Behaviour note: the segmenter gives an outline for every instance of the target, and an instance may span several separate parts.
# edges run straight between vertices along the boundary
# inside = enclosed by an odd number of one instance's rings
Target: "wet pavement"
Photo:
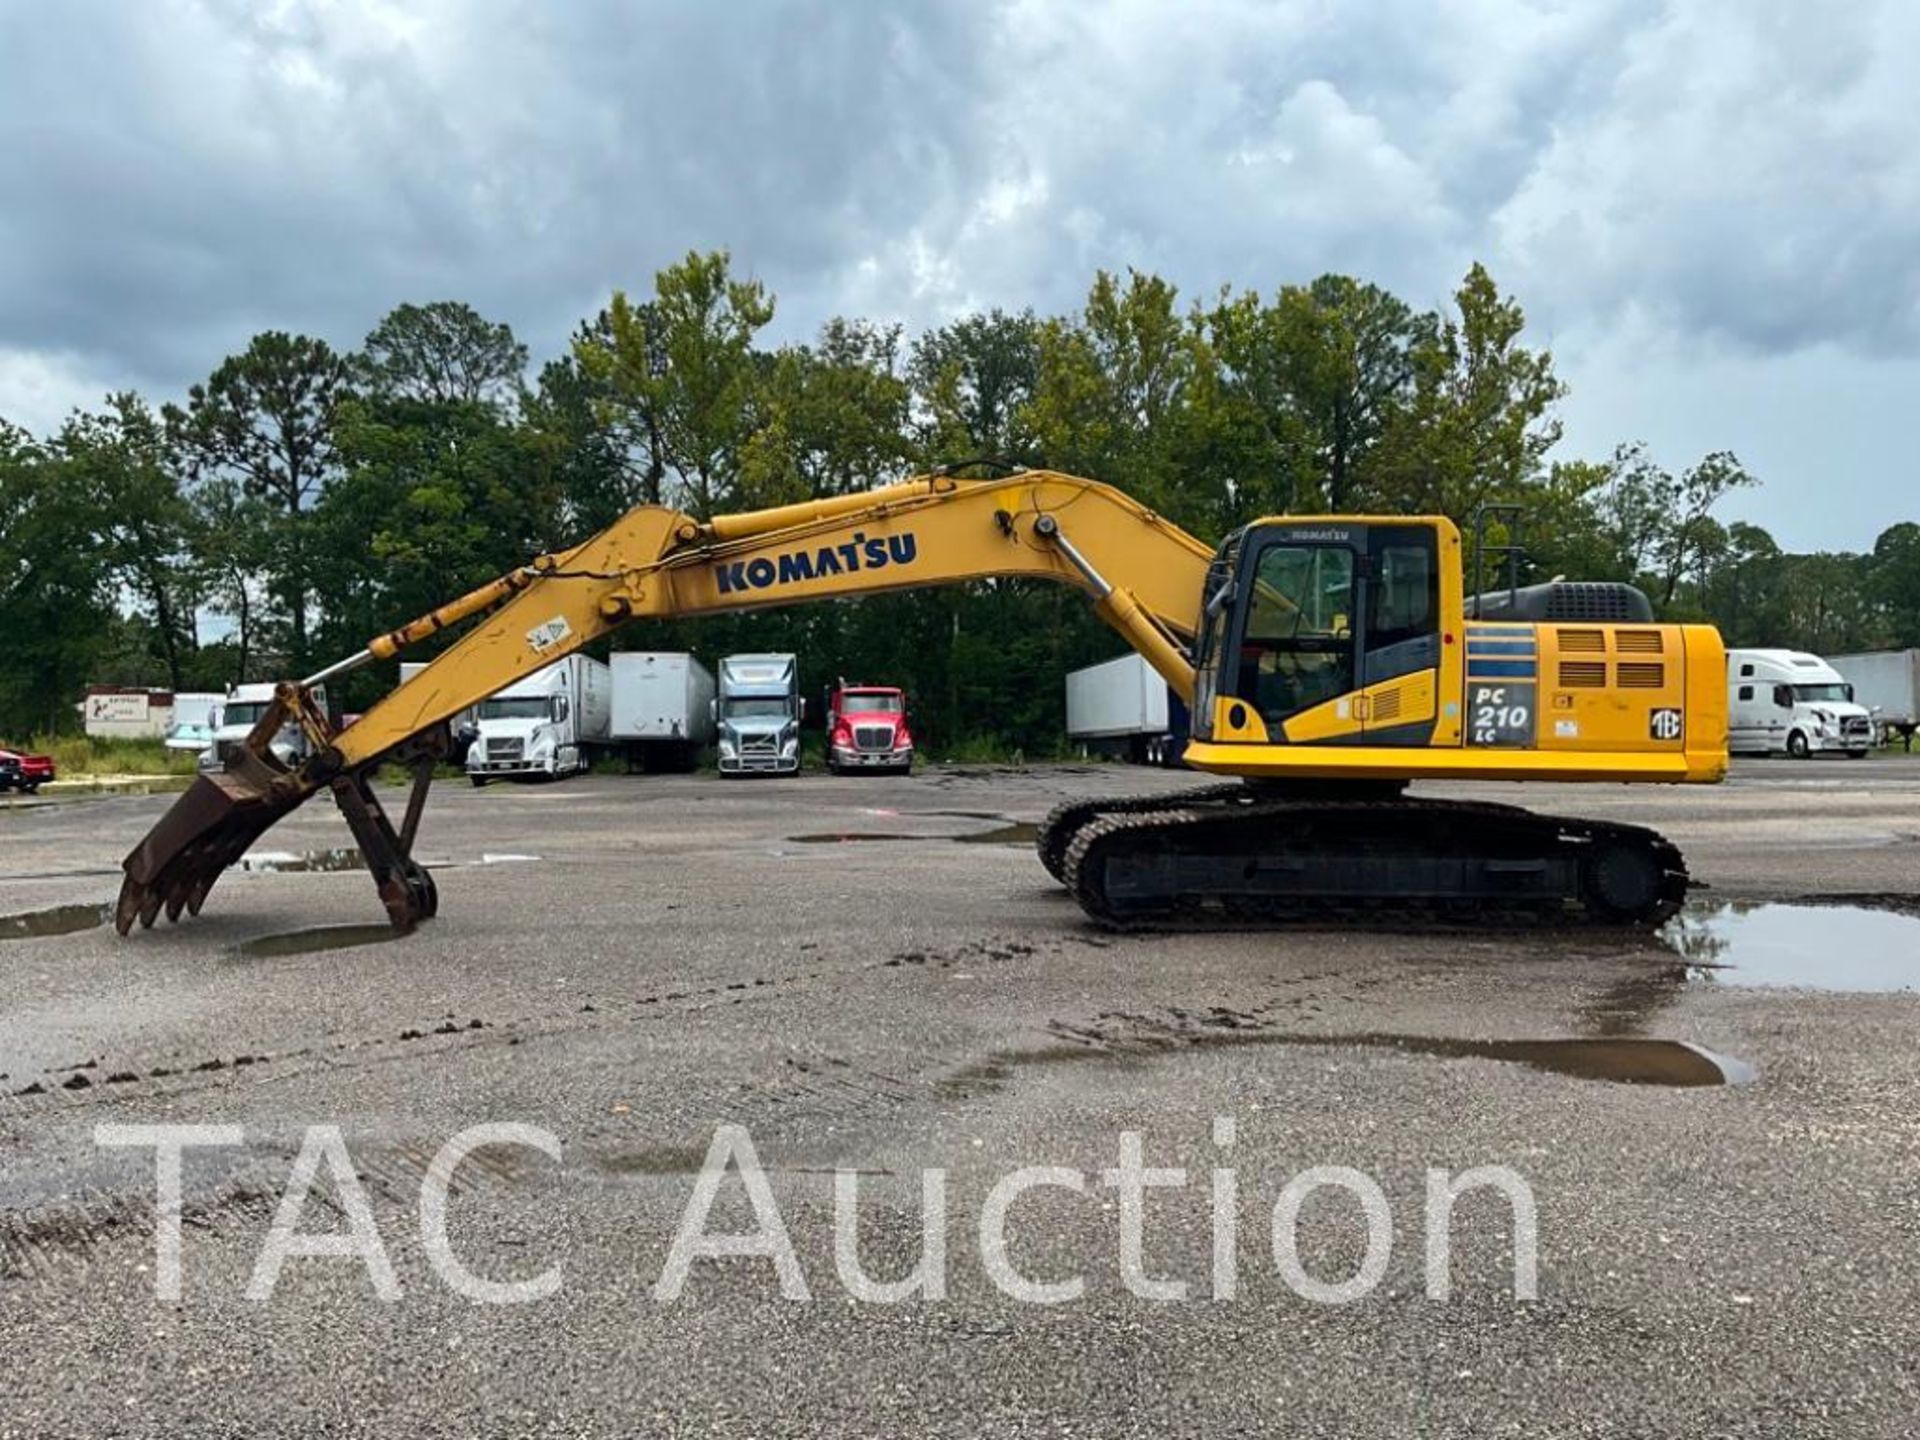
[[[192,921],[119,940],[97,922],[118,863],[165,799],[88,799],[0,817],[0,1338],[11,1358],[0,1433],[1030,1434],[1903,1434],[1920,1408],[1920,1255],[1910,1195],[1920,1144],[1920,996],[1920,765],[1746,766],[1721,790],[1541,787],[1497,797],[1657,826],[1680,842],[1705,889],[1663,935],[1370,932],[1124,937],[1092,929],[1037,865],[1027,828],[1061,796],[1191,785],[1195,779],[1100,766],[727,785],[698,777],[593,777],[555,786],[436,789],[421,837],[443,905],[414,935],[393,937],[337,815],[315,802],[273,832]],[[1305,1299],[1276,1264],[1273,1213],[1288,1184],[1314,1167],[1344,1167],[1379,1186],[1394,1238],[1376,1289],[1343,1305]],[[308,1126],[338,1126],[400,1294],[383,1302],[358,1262],[290,1259],[271,1301],[244,1298]],[[812,1298],[789,1300],[765,1258],[699,1262],[677,1301],[653,1289],[721,1126],[750,1134]],[[528,1305],[480,1305],[445,1284],[421,1235],[421,1185],[444,1141],[465,1126],[509,1121],[549,1131],[560,1154],[493,1144],[462,1165],[448,1206],[456,1253],[475,1273],[516,1278],[560,1266],[559,1291]],[[154,1300],[153,1152],[96,1145],[96,1125],[233,1125],[239,1141],[187,1155],[182,1300]],[[939,1170],[949,1195],[947,1292],[888,1305],[851,1299],[836,1276],[836,1169],[858,1181],[860,1258],[876,1276],[905,1275],[920,1253],[925,1175]],[[1447,1299],[1429,1292],[1429,1174],[1494,1166],[1522,1178],[1538,1214],[1538,1296],[1515,1300],[1513,1218],[1503,1199],[1458,1201]],[[994,1185],[1027,1165],[1080,1176],[1083,1189],[1031,1189],[1007,1210],[1008,1260],[1038,1280],[1084,1279],[1076,1300],[1021,1304],[984,1269],[976,1238]],[[1128,1288],[1109,1184],[1126,1132],[1184,1184],[1147,1191],[1144,1267],[1186,1295],[1150,1300]],[[1334,1280],[1361,1268],[1367,1234],[1352,1194],[1332,1189],[1299,1207],[1293,1237],[1304,1270]],[[1221,1172],[1232,1171],[1238,1289],[1219,1291]],[[742,1234],[754,1216],[730,1181],[711,1228]],[[302,1228],[339,1230],[342,1202],[313,1202]]]

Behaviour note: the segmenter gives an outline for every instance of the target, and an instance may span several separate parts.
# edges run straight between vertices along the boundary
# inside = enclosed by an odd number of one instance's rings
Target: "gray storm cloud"
[[[261,327],[299,328],[351,345],[394,303],[455,296],[513,324],[541,352],[556,349],[576,320],[691,247],[724,246],[781,296],[780,334],[799,337],[836,311],[928,323],[979,305],[1071,307],[1096,266],[1157,269],[1197,296],[1227,282],[1264,289],[1333,269],[1377,279],[1422,305],[1438,304],[1474,257],[1518,294],[1570,380],[1569,439],[1600,448],[1645,433],[1679,462],[1730,445],[1769,481],[1756,513],[1806,543],[1863,545],[1896,515],[1861,474],[1839,506],[1818,426],[1847,428],[1849,464],[1905,455],[1883,408],[1783,417],[1764,377],[1803,372],[1811,355],[1873,397],[1920,376],[1920,125],[1905,72],[1920,47],[1920,10],[1895,0],[1837,8],[1761,3],[1417,4],[923,3],[882,11],[823,0],[757,6],[573,3],[306,4],[179,3],[0,7],[0,414],[43,427],[112,384],[174,394]],[[1729,377],[1681,415],[1636,397],[1662,378]]]

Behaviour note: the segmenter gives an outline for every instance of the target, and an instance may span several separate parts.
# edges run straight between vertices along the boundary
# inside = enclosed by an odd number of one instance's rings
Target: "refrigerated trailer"
[[[1188,736],[1187,707],[1169,688],[1164,679],[1139,655],[1131,654],[1069,673],[1066,679],[1067,735],[1089,752],[1124,758],[1140,764],[1179,766]]]
[[[686,771],[696,767],[701,750],[714,740],[715,677],[690,654],[675,652],[616,652],[611,657],[612,693],[610,739],[625,754],[629,769]]]
[[[1879,730],[1883,744],[1898,738],[1910,752],[1916,728],[1920,726],[1920,649],[1860,653],[1830,657],[1829,663],[1853,688],[1856,701],[1867,709]]]

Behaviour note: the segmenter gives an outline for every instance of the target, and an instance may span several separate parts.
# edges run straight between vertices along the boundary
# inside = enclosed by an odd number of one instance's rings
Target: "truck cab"
[[[714,710],[717,733],[718,767],[723,777],[756,774],[793,775],[800,770],[800,723],[804,716],[804,702],[800,696],[796,656],[789,654],[746,654],[727,657],[720,662]]]
[[[1874,722],[1868,710],[1856,702],[1853,686],[1820,656],[1784,649],[1749,649],[1728,651],[1729,717],[1729,751],[1747,754],[1786,754],[1798,759],[1825,752],[1841,752],[1852,758],[1864,757],[1873,744]]]
[[[896,687],[847,683],[841,679],[829,694],[827,725],[827,765],[831,773],[867,772],[905,774],[911,771],[915,747],[908,724],[906,696]]]
[[[468,749],[464,767],[476,788],[495,778],[518,779],[557,778],[586,770],[592,761],[592,747],[607,740],[610,714],[610,679],[606,665],[589,657],[574,654],[507,685],[477,705],[476,735]]]
[[[220,706],[211,733],[211,742],[199,757],[198,768],[203,772],[223,769],[232,751],[241,745],[275,699],[277,686],[270,681],[231,686]],[[289,722],[270,741],[271,752],[283,764],[292,769],[310,756],[311,747],[305,734],[296,724]],[[317,707],[324,712],[328,709],[324,687],[315,687],[313,695]]]

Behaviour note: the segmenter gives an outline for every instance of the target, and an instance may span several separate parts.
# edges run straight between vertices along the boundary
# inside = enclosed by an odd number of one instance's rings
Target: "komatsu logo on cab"
[[[840,544],[784,552],[775,556],[725,563],[715,567],[718,590],[723,594],[788,585],[792,583],[911,564],[917,557],[917,541],[912,533],[870,538],[858,531],[848,541]]]

